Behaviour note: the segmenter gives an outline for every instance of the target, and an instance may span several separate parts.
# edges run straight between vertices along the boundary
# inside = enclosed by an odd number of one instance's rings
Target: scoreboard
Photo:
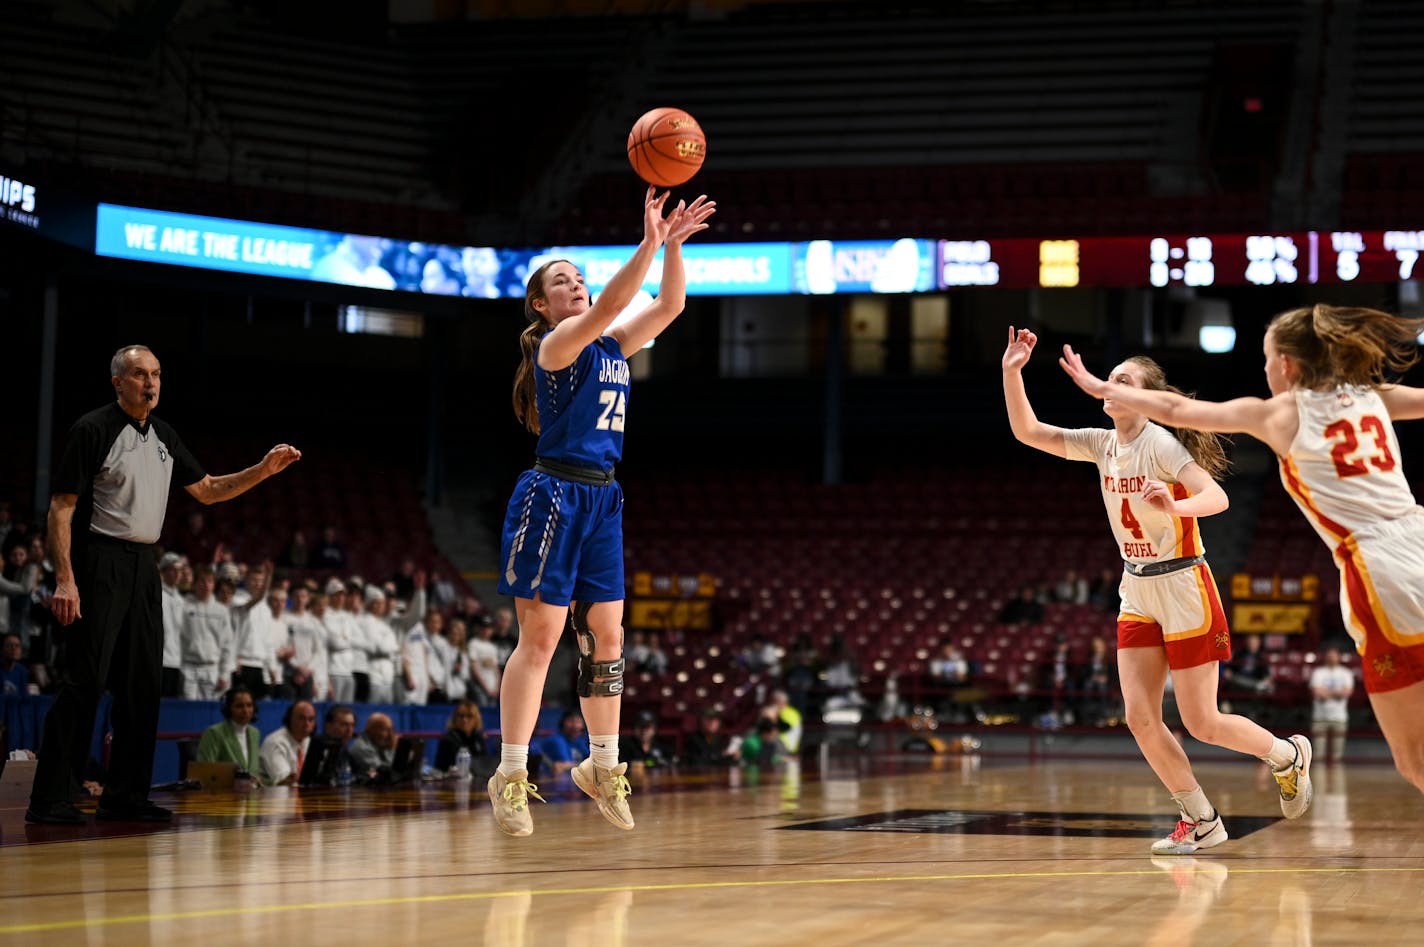
[[[1113,288],[1185,286],[1370,283],[1398,282],[1414,278],[1420,253],[1424,248],[1424,231],[1306,231],[1248,234],[1187,234],[1123,237],[939,241],[938,287],[990,286],[1016,289],[1043,287],[1104,287]]]

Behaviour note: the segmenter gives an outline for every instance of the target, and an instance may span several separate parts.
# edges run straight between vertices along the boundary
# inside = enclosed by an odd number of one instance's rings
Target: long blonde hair
[[[1419,336],[1424,327],[1424,319],[1409,319],[1371,308],[1317,305],[1282,312],[1273,318],[1267,329],[1280,353],[1291,357],[1300,368],[1299,386],[1310,389],[1343,384],[1377,386],[1386,382],[1388,373],[1401,374],[1419,360]]]
[[[565,260],[551,260],[540,266],[530,277],[527,284],[524,306],[524,314],[529,323],[520,336],[522,361],[515,374],[513,389],[513,408],[516,418],[532,433],[539,434],[541,429],[538,413],[535,380],[535,360],[538,343],[552,327],[534,306],[534,301],[544,299],[544,278],[550,266]]]
[[[1221,479],[1229,469],[1230,463],[1225,452],[1226,439],[1217,434],[1188,428],[1168,428],[1166,428],[1181,442],[1196,463],[1215,480]],[[1143,370],[1143,388],[1150,390],[1168,391],[1186,397],[1193,397],[1193,395],[1167,383],[1165,373],[1161,366],[1150,357],[1138,355],[1129,357],[1124,361],[1136,365]]]

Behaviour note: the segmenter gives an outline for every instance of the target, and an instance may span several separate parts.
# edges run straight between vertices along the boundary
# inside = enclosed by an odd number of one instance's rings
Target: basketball
[[[630,163],[639,177],[657,187],[671,187],[687,182],[702,166],[706,151],[706,138],[697,121],[683,109],[664,107],[648,111],[635,122],[629,134],[627,147]]]

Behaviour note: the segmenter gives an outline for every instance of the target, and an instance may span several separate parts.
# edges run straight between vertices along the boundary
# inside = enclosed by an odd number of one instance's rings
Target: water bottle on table
[[[458,751],[451,771],[453,776],[459,780],[464,781],[470,779],[471,767],[471,754],[468,748],[461,746]]]

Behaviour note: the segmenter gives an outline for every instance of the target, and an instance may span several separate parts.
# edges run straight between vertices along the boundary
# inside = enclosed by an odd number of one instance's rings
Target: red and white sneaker
[[[1218,813],[1213,813],[1211,819],[1198,822],[1188,821],[1185,817],[1179,820],[1175,829],[1170,835],[1153,843],[1151,850],[1154,855],[1190,855],[1204,849],[1213,847],[1228,840],[1228,834]]]

